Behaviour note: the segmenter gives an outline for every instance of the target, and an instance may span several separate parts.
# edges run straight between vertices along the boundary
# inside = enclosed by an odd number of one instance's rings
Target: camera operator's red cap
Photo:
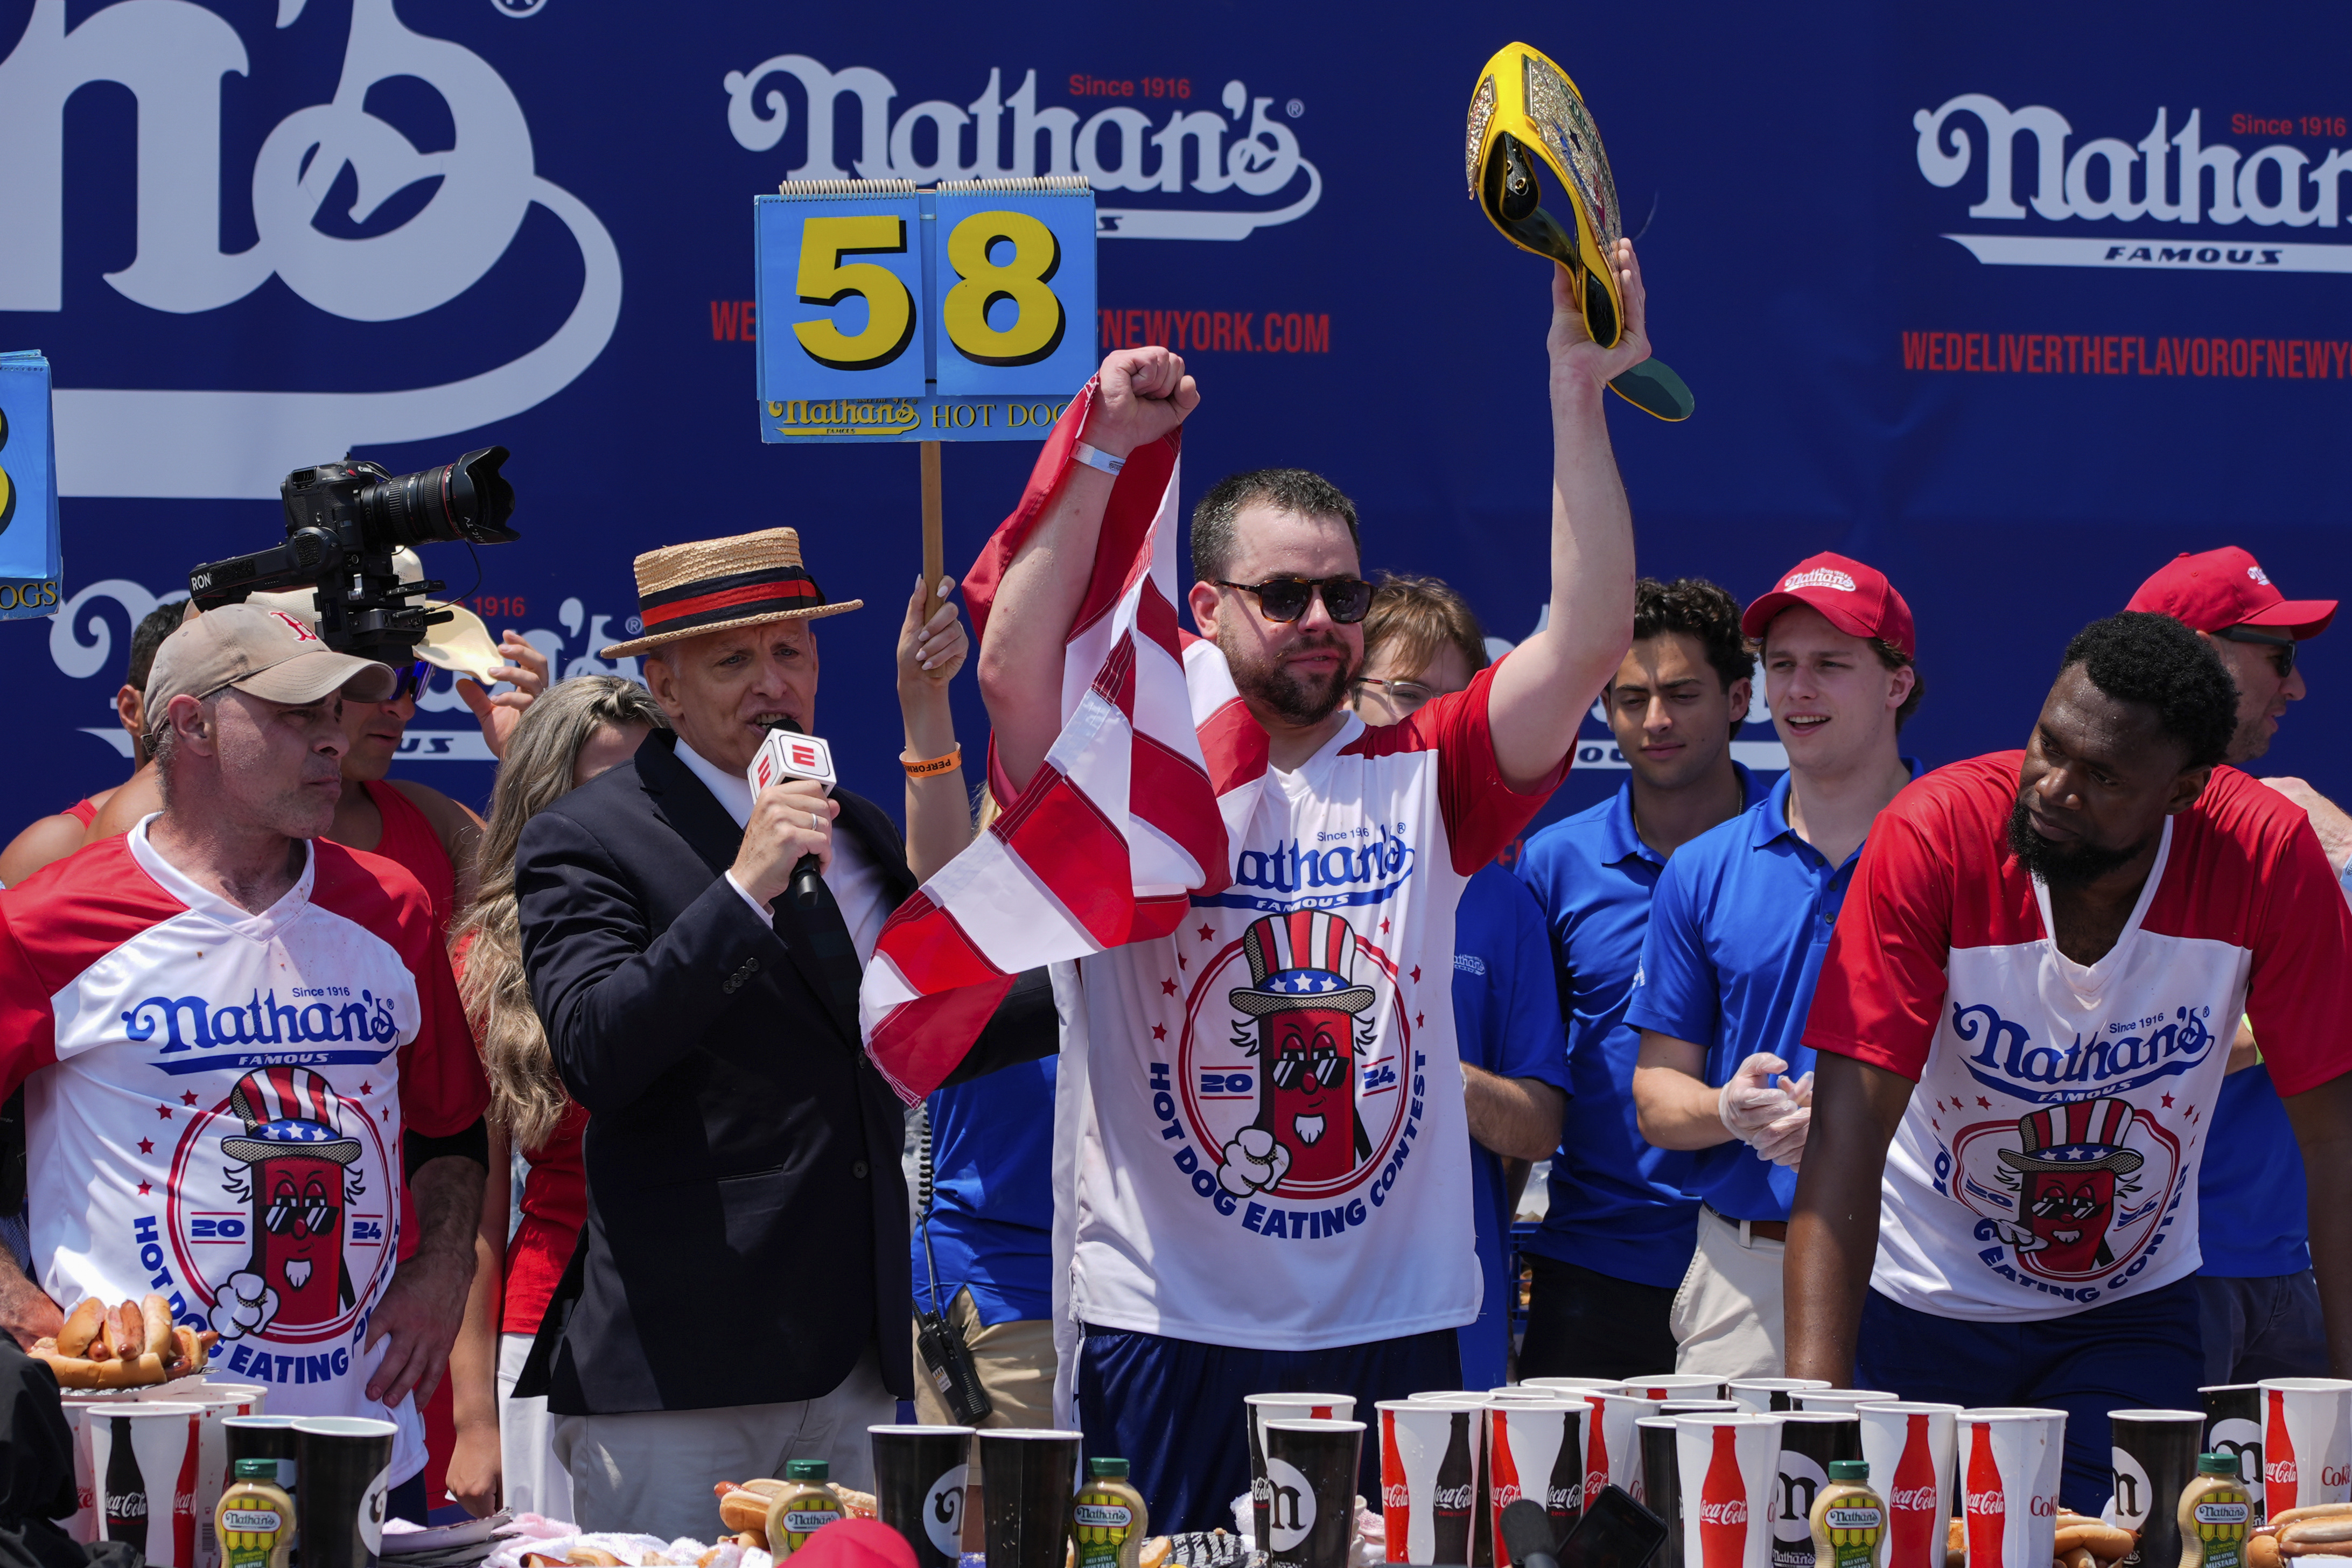
[[[341,689],[363,701],[390,700],[398,682],[396,673],[387,665],[330,649],[314,628],[285,612],[243,603],[219,606],[184,623],[159,645],[143,698],[150,728],[162,725],[168,702],[181,693],[203,699],[230,686],[275,703],[311,703]]]
[[[2201,552],[2183,552],[2149,577],[2134,594],[2126,610],[2170,615],[2195,630],[2211,634],[2234,626],[2251,626],[2274,630],[2300,641],[2326,631],[2337,609],[2338,600],[2287,601],[2249,552],[2233,545]]]
[[[1741,629],[1750,640],[1760,640],[1772,619],[1786,609],[1800,604],[1815,609],[1840,630],[1853,637],[1881,638],[1910,658],[1916,655],[1913,612],[1885,574],[1865,564],[1833,552],[1823,552],[1806,558],[1783,576],[1773,589],[1751,603],[1742,616]]]

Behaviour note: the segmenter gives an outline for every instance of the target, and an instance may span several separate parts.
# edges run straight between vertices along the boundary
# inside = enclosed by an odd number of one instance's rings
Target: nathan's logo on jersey
[[[201,996],[150,996],[121,1015],[129,1040],[146,1043],[163,1032],[162,1056],[240,1046],[296,1047],[346,1042],[384,1048],[272,1053],[314,1064],[377,1064],[403,1037],[393,998],[340,986],[305,986],[294,991],[292,1003],[281,1004],[275,990],[252,993],[245,1005],[216,1005]],[[221,1065],[216,1058],[160,1062],[164,1071],[177,1074],[214,1070]]]
[[[221,1104],[196,1115],[175,1153],[170,1188],[171,1238],[184,1275],[203,1300],[205,1316],[232,1356],[244,1340],[315,1344],[352,1331],[389,1277],[397,1245],[382,1121],[388,1123],[396,1084],[363,1079],[356,1100],[308,1067],[278,1065],[246,1073]],[[271,1353],[236,1355],[239,1374],[273,1381]],[[320,1377],[348,1369],[348,1357],[331,1352],[318,1370]],[[312,1382],[305,1358],[277,1356],[276,1363]]]
[[[2111,1024],[2087,1039],[2078,1035],[2067,1047],[2036,1043],[2027,1026],[2005,1018],[1989,1004],[1953,1004],[1952,1028],[1958,1039],[1975,1047],[1961,1058],[1971,1076],[2007,1095],[2046,1104],[2082,1100],[2089,1093],[2123,1094],[2162,1078],[2188,1073],[2209,1058],[2216,1038],[2205,1022],[2211,1013],[2210,1005],[2179,1006],[2137,1020]]]
[[[1195,904],[1276,911],[1368,906],[1391,900],[1405,884],[1417,858],[1401,827],[1383,826],[1318,836],[1316,845],[1277,839],[1271,849],[1244,849],[1235,856],[1233,880],[1229,891],[1194,900]]]
[[[1199,1194],[1229,1215],[1246,1201],[1241,1222],[1264,1235],[1332,1237],[1367,1222],[1401,1174],[1419,1131],[1424,1081],[1390,958],[1360,937],[1339,913],[1309,910],[1262,918],[1202,965],[1189,997],[1174,1078],[1155,1064],[1152,1105],[1178,1166]]]
[[[2162,1239],[2182,1162],[2179,1142],[2151,1117],[2123,1100],[2101,1097],[2042,1108],[2014,1121],[1986,1121],[1961,1128],[1951,1140],[1952,1196],[1985,1218],[1977,1226],[1978,1239],[2000,1243],[1979,1255],[1994,1270],[2027,1285],[2036,1279],[2115,1289],[2142,1271]],[[2094,1293],[2065,1291],[2073,1300],[2095,1300]]]

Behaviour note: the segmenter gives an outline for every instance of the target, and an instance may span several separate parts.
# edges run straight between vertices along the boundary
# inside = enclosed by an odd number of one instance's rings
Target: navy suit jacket
[[[784,897],[764,925],[723,877],[740,846],[741,829],[675,753],[676,735],[657,731],[635,757],[560,799],[524,826],[516,858],[521,945],[531,994],[568,1090],[590,1113],[583,1145],[589,1202],[580,1244],[539,1339],[554,1414],[596,1414],[762,1404],[822,1397],[838,1385],[871,1342],[890,1390],[910,1397],[908,1228],[901,1104],[863,1053],[856,1014],[836,1001],[800,911]],[[1058,1037],[1042,970],[1024,978],[961,1076],[1051,1053]],[[915,889],[894,824],[873,803],[842,790],[838,822],[884,872],[894,906]]]

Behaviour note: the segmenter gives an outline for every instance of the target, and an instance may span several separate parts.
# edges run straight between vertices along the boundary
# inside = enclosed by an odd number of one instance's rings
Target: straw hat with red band
[[[2287,601],[2249,552],[2233,545],[2207,552],[2181,553],[2142,584],[2126,606],[2127,611],[2168,614],[2198,632],[2215,633],[2238,625],[2270,629],[2298,641],[2317,636],[2327,628],[2338,606],[2338,600]]]
[[[1908,657],[1916,658],[1916,635],[1911,608],[1884,574],[1862,563],[1833,552],[1822,552],[1804,559],[1782,577],[1775,587],[1749,605],[1742,616],[1741,630],[1751,640],[1761,640],[1771,620],[1787,608],[1801,605],[1818,611],[1836,628],[1853,637],[1881,638]]]
[[[604,648],[598,657],[607,659],[637,656],[657,646],[717,631],[787,619],[815,619],[862,608],[862,599],[830,604],[803,563],[797,533],[793,528],[778,528],[727,538],[667,547],[636,556],[635,565],[642,637]]]

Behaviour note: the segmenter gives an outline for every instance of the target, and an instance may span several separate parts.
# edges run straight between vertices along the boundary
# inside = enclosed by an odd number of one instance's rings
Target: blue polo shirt
[[[1549,1211],[1528,1251],[1635,1283],[1674,1289],[1686,1273],[1695,1243],[1696,1200],[1685,1194],[1694,1155],[1653,1148],[1640,1134],[1631,1089],[1639,1037],[1622,1025],[1651,917],[1652,893],[1667,863],[1635,833],[1630,778],[1614,796],[1531,836],[1516,867],[1543,910],[1560,1005],[1566,1016],[1570,1100],[1561,1145],[1551,1161]],[[1735,762],[1744,798],[1751,805],[1763,798],[1766,785]]]
[[[2223,1079],[2199,1170],[2200,1274],[2222,1278],[2263,1278],[2301,1273],[2312,1267],[2307,1238],[2306,1174],[2294,1130],[2265,1066],[2259,1064]]]
[[[1557,994],[1549,980],[1549,950],[1542,914],[1530,892],[1501,866],[1490,864],[1468,879],[1457,908],[1453,992],[1460,1059],[1507,1079],[1533,1079],[1566,1091],[1565,1042]],[[1474,1142],[1471,1152],[1476,1251],[1486,1286],[1479,1318],[1458,1331],[1465,1388],[1500,1387],[1507,1379],[1508,1319],[1513,1297],[1507,1259],[1512,1214],[1500,1156]]]
[[[1051,1173],[1057,1058],[1050,1058],[1002,1069],[934,1092],[929,1099],[935,1179],[929,1233],[940,1307],[945,1311],[958,1289],[970,1289],[982,1325],[1051,1317],[1053,1195]],[[923,1226],[918,1225],[911,1238],[914,1296],[919,1308],[930,1310],[932,1274],[925,1254]]]
[[[1704,1081],[1721,1086],[1748,1055],[1767,1050],[1787,1061],[1789,1077],[1800,1078],[1812,1068],[1815,1053],[1801,1042],[1817,979],[1862,847],[1835,867],[1790,826],[1786,811],[1791,781],[1784,774],[1761,802],[1680,847],[1657,880],[1641,964],[1625,1019],[1630,1029],[1656,1031],[1705,1047]],[[1685,1191],[1731,1220],[1786,1221],[1799,1172],[1761,1160],[1746,1143],[1734,1140],[1695,1152]],[[1905,758],[1915,780],[1922,765]]]

